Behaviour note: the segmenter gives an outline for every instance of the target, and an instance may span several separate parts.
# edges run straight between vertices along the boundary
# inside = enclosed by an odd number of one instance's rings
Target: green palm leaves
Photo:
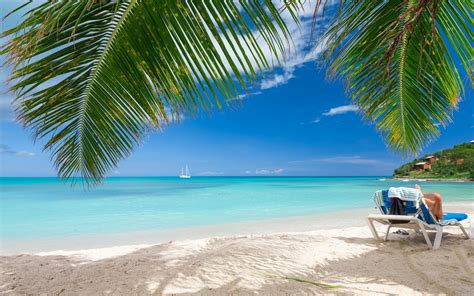
[[[455,53],[467,72],[472,83],[472,72],[473,45],[472,32],[472,1],[404,1],[400,0],[388,1],[378,1],[343,1],[339,11],[323,39],[327,44],[327,49],[323,56],[330,65],[330,75],[338,75],[346,79],[349,92],[365,117],[372,121],[376,122],[376,126],[386,138],[390,147],[406,153],[414,153],[439,134],[438,126],[447,124],[451,119],[452,108],[456,108],[463,86],[455,60],[450,54],[450,50]]]
[[[34,130],[37,137],[47,139],[45,149],[50,149],[60,176],[67,178],[82,177],[89,183],[97,182],[130,153],[146,132],[161,127],[185,112],[192,115],[210,110],[214,106],[221,106],[237,96],[239,88],[245,88],[248,82],[257,78],[257,71],[269,68],[269,57],[264,55],[262,47],[267,45],[274,58],[282,58],[289,37],[285,24],[271,1],[242,1],[238,5],[232,1],[174,1],[137,0],[123,1],[83,0],[79,1],[49,1],[31,10],[25,20],[16,27],[2,34],[11,38],[2,48],[2,54],[8,53],[9,61],[14,65],[12,89],[17,92],[19,120]],[[294,10],[293,5],[288,5],[286,9]]]

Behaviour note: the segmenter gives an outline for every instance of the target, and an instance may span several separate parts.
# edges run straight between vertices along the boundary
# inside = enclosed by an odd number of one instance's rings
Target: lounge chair
[[[450,226],[456,226],[460,228],[466,239],[470,239],[470,230],[471,224],[468,215],[464,213],[445,213],[442,222],[438,222],[434,217],[422,199],[417,201],[404,201],[406,215],[389,215],[389,211],[391,204],[390,198],[388,196],[388,190],[380,190],[375,193],[373,199],[377,209],[380,211],[380,214],[372,214],[367,217],[368,225],[375,239],[380,240],[379,236],[374,226],[375,221],[388,226],[384,238],[385,242],[388,238],[389,232],[392,227],[398,228],[411,229],[422,233],[428,246],[433,249],[437,249],[441,246],[441,241],[444,228]],[[428,230],[436,230],[434,242],[432,243],[428,235]],[[466,231],[461,222],[467,221],[469,226],[469,231]]]

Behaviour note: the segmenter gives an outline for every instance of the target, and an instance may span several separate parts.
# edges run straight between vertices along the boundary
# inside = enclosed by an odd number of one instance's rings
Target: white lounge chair
[[[434,217],[428,208],[422,200],[417,201],[417,204],[408,202],[406,207],[407,215],[389,215],[390,203],[388,196],[388,191],[376,191],[373,198],[377,208],[381,214],[372,214],[367,217],[368,226],[376,240],[380,239],[373,222],[377,222],[388,226],[384,238],[385,242],[388,238],[389,232],[392,227],[398,228],[411,229],[422,233],[428,246],[433,249],[438,249],[441,244],[442,236],[444,227],[453,226],[459,227],[466,239],[470,239],[470,230],[471,224],[468,215],[463,213],[445,213],[444,218],[442,222],[438,222]],[[437,231],[433,244],[428,235],[429,230]],[[465,229],[461,222],[467,220],[469,227],[469,232]]]

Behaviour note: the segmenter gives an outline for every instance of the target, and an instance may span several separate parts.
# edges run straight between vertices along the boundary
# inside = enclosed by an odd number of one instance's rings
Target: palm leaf
[[[327,42],[327,47],[322,57],[330,66],[329,76],[342,76],[347,83],[347,87],[355,103],[367,119],[376,123],[376,127],[384,136],[389,145],[396,150],[406,153],[417,153],[424,146],[439,135],[439,126],[448,124],[451,120],[452,110],[457,107],[463,88],[463,83],[451,53],[455,53],[467,72],[472,85],[472,60],[473,56],[472,19],[468,11],[472,11],[472,3],[468,1],[384,1],[343,1],[338,12],[322,40]]]
[[[36,137],[46,139],[45,149],[50,149],[60,176],[74,180],[82,176],[89,185],[98,182],[123,159],[127,157],[148,131],[161,128],[184,113],[193,116],[230,103],[248,83],[258,77],[258,72],[269,67],[269,58],[264,55],[261,46],[268,46],[277,62],[285,55],[285,43],[290,39],[286,25],[271,0],[241,1],[239,6],[232,1],[177,1],[131,0],[125,1],[97,0],[63,1],[47,2],[31,9],[19,25],[2,33],[2,37],[11,38],[1,49],[1,54],[8,54],[8,60],[14,67],[11,77],[13,83],[11,89],[17,93],[19,119],[27,127],[33,129]],[[292,13],[297,10],[296,3],[285,5]]]

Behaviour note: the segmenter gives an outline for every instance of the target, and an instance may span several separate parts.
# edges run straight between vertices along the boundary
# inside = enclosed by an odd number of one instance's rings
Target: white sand
[[[71,251],[44,252],[33,255],[4,256],[0,258],[1,273],[0,293],[24,294],[79,295],[111,294],[115,295],[156,294],[204,294],[208,295],[247,294],[269,295],[282,294],[349,294],[366,295],[383,293],[409,295],[441,294],[452,295],[469,295],[474,287],[474,246],[472,240],[463,240],[459,229],[453,228],[444,236],[441,248],[433,251],[427,248],[421,235],[412,234],[408,237],[391,234],[389,242],[375,242],[366,226],[357,226],[301,232],[287,232],[255,235],[242,235],[173,241],[156,245],[145,244]],[[322,282],[341,286],[331,289],[314,284]]]

